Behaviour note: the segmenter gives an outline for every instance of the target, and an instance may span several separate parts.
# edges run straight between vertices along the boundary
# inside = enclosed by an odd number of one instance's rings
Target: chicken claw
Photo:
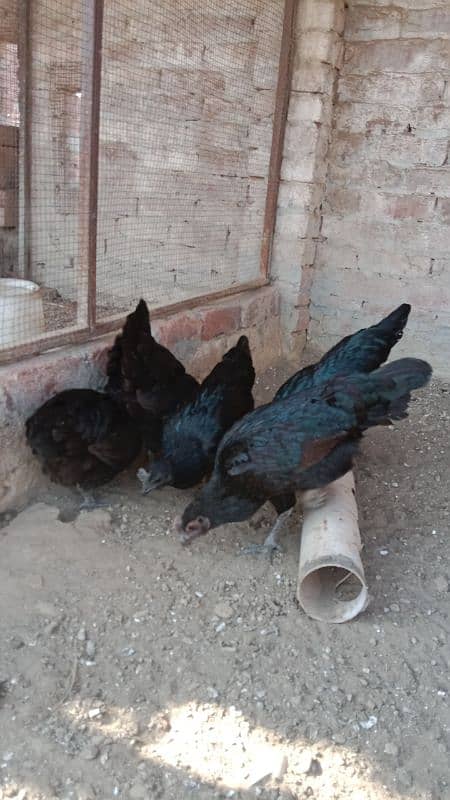
[[[143,468],[139,468],[136,474],[138,479],[142,485],[142,493],[145,494],[147,493],[148,482],[150,477],[150,473],[148,472]]]
[[[110,507],[111,503],[104,501],[100,501],[96,499],[94,495],[83,490],[79,486],[77,488],[82,497],[82,501],[79,507],[79,511],[91,511],[95,510],[99,508],[103,508]]]
[[[269,558],[271,564],[273,560],[275,553],[283,553],[283,550],[281,546],[277,544],[267,544],[265,542],[261,544],[255,543],[248,545],[242,549],[239,555],[265,556]]]
[[[283,553],[283,548],[279,545],[278,538],[281,530],[290,516],[293,509],[291,508],[278,516],[270,532],[262,544],[250,544],[243,549],[241,554],[246,555],[256,555],[265,554],[269,556],[271,563],[275,552]]]

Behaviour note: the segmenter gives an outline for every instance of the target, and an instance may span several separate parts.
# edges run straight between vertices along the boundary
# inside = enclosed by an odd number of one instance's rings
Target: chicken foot
[[[282,548],[279,543],[278,539],[281,531],[289,518],[294,508],[290,508],[278,516],[274,524],[265,540],[262,544],[251,544],[245,547],[242,551],[242,555],[265,555],[272,559],[275,551],[282,552]]]
[[[289,518],[294,508],[293,504],[285,510],[284,500],[289,503],[290,499],[284,497],[280,499],[280,506],[275,497],[272,501],[279,510],[279,514],[274,524],[265,540],[262,544],[251,544],[245,547],[242,551],[241,555],[266,555],[272,560],[273,556],[276,551],[282,553],[283,549],[279,543],[279,535]],[[304,508],[312,509],[321,507],[324,503],[326,499],[326,488],[321,489],[307,490],[301,493],[301,501]]]
[[[98,500],[93,493],[87,491],[83,489],[79,486],[77,486],[77,490],[81,496],[82,500],[81,504],[79,506],[79,511],[91,511],[95,510],[99,508],[105,508],[110,506],[110,503],[103,501]]]

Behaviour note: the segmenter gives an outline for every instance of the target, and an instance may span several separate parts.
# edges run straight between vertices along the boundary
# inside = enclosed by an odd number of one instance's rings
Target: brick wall
[[[321,203],[323,198],[327,166],[327,155],[331,129],[334,84],[342,58],[342,32],[344,21],[344,0],[299,0],[295,27],[293,72],[279,194],[271,273],[280,291],[285,351],[297,359],[305,340],[309,319],[310,292],[317,246],[321,225]]]
[[[325,348],[339,336],[367,323],[404,300],[412,303],[414,311],[406,335],[397,351],[429,357],[438,371],[449,373],[450,333],[450,166],[448,158],[450,131],[450,4],[444,0],[397,0],[391,5],[382,0],[350,2],[346,17],[344,61],[337,86],[320,244],[317,249],[310,310],[311,316],[310,337]]]

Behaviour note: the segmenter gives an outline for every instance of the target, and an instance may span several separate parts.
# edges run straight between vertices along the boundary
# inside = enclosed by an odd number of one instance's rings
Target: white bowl
[[[11,347],[26,341],[32,341],[40,337],[45,331],[45,327],[41,289],[36,283],[26,280],[11,278],[0,278],[0,348]]]

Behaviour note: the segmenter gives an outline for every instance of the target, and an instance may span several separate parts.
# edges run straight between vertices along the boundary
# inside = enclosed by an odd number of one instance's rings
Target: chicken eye
[[[198,523],[201,525],[203,525],[205,521],[205,518],[201,516],[200,515],[197,519]]]

